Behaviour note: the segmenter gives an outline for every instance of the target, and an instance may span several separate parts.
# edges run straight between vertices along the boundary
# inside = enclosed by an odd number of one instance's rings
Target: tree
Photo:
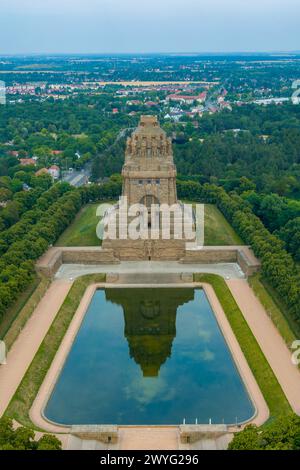
[[[261,433],[258,427],[254,425],[249,425],[241,432],[235,434],[233,441],[229,445],[228,450],[262,450],[262,442]]]
[[[276,233],[285,243],[287,250],[292,253],[296,261],[300,261],[300,217],[290,220],[286,225],[276,232]]]
[[[10,200],[12,196],[12,191],[9,190],[9,189],[2,187],[0,187],[0,202],[4,202]]]
[[[273,230],[278,226],[278,222],[281,214],[285,206],[283,200],[276,194],[272,194],[265,196],[262,200],[260,207],[260,214],[263,220],[265,220],[270,229]]]
[[[247,426],[243,431],[236,433],[233,439],[229,445],[229,450],[300,450],[300,418],[294,414],[291,415],[279,417],[270,423],[261,428],[251,425]]]
[[[40,438],[37,444],[37,450],[61,450],[62,444],[61,446],[61,441],[54,436],[52,435],[46,434]]]
[[[243,193],[243,192],[247,191],[251,191],[256,189],[256,187],[255,183],[248,178],[245,177],[241,177],[239,183],[239,192]]]
[[[35,441],[35,432],[31,429],[22,426],[14,429],[12,420],[8,417],[4,417],[0,419],[0,450],[61,450],[61,443],[55,436],[46,434],[42,436],[39,440]]]

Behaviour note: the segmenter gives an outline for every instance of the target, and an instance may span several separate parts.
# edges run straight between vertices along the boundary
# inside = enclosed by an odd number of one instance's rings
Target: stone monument
[[[142,204],[148,212],[148,223],[149,235],[153,226],[153,214],[150,209],[155,205],[158,209],[158,239],[153,239],[150,235],[148,239],[123,239],[119,232],[116,237],[103,240],[103,249],[112,249],[115,257],[121,260],[179,260],[184,257],[186,240],[175,236],[171,229],[171,235],[169,240],[162,236],[161,222],[159,212],[159,208],[163,205],[178,205],[176,186],[176,168],[174,164],[171,140],[160,126],[157,117],[145,115],[141,117],[138,127],[127,140],[125,162],[122,171],[123,184],[122,196],[126,198],[128,207],[137,204]],[[170,213],[171,227],[176,219],[175,213]],[[115,215],[119,221],[119,204],[114,209]]]

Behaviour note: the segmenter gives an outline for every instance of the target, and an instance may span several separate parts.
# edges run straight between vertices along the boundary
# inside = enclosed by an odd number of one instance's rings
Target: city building
[[[168,96],[167,96],[166,100],[168,101],[172,101],[181,103],[186,104],[193,104],[195,101],[199,103],[203,103],[205,101],[207,93],[203,92],[198,95],[188,95],[172,94]]]

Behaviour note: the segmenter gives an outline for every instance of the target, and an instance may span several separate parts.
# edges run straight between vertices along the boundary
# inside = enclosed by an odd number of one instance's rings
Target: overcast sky
[[[260,51],[285,51],[300,50],[300,0],[0,0],[0,54],[55,53],[100,53],[133,52],[203,52]]]

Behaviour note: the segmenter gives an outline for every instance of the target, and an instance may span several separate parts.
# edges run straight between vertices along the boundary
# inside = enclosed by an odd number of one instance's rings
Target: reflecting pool
[[[142,425],[181,424],[185,418],[186,423],[208,423],[210,419],[215,423],[233,423],[245,421],[254,415],[254,407],[238,371],[205,293],[202,289],[182,288],[111,288],[96,291],[44,412],[46,419],[62,424],[101,424]]]

